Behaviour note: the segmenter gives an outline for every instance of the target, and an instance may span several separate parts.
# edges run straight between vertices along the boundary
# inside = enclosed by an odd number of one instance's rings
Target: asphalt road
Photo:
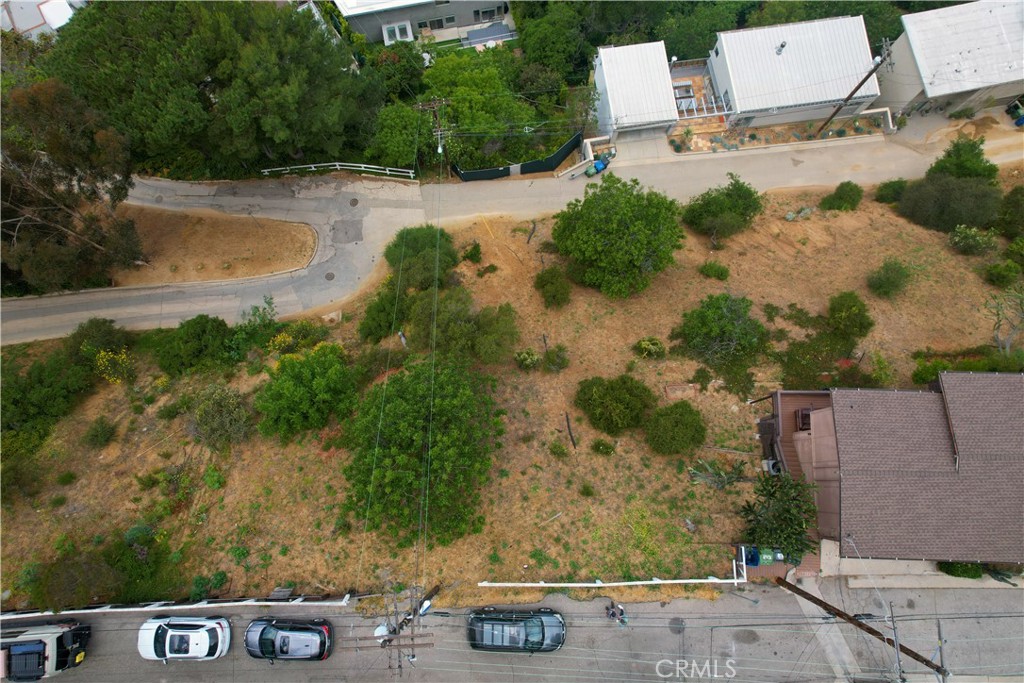
[[[268,613],[265,609],[209,608],[196,613],[227,616],[232,622],[232,648],[224,658],[209,662],[178,662],[166,665],[141,660],[136,651],[137,629],[147,615],[103,613],[80,619],[93,625],[93,636],[84,665],[61,676],[65,682],[140,683],[152,682],[312,683],[405,680],[442,683],[533,681],[575,683],[594,681],[625,682],[680,680],[720,678],[745,683],[832,681],[891,676],[896,662],[891,649],[813,608],[807,613],[798,598],[774,586],[748,586],[741,592],[726,591],[717,601],[691,600],[628,605],[629,624],[624,628],[604,618],[604,601],[580,603],[555,593],[543,603],[563,613],[567,622],[567,642],[559,652],[531,656],[496,654],[470,650],[467,643],[465,610],[428,614],[421,625],[433,647],[417,649],[414,663],[404,658],[410,650],[381,650],[373,640],[364,640],[381,620],[359,616],[350,608],[324,614],[315,604],[295,605],[270,612],[276,616],[326,616],[335,626],[336,642],[334,654],[325,662],[280,662],[273,666],[247,656],[240,642],[248,621]],[[883,615],[891,599],[897,614],[901,642],[937,662],[937,618],[942,620],[945,663],[956,674],[976,676],[1001,676],[1005,682],[1024,678],[1024,591],[1007,588],[976,590],[850,590],[834,579],[821,585],[824,598],[851,613]],[[933,681],[926,668],[903,657],[904,669],[910,681]],[[841,661],[830,651],[828,638],[832,630],[855,659]],[[892,634],[883,620],[867,617],[876,628]]]
[[[553,213],[584,193],[585,179],[566,176],[443,184],[426,184],[382,179],[321,177],[269,179],[243,182],[183,183],[146,178],[138,179],[128,202],[171,209],[202,208],[238,215],[303,222],[311,225],[318,234],[318,246],[309,267],[275,275],[219,282],[108,289],[4,300],[0,312],[0,343],[7,344],[64,336],[89,317],[107,317],[130,329],[169,327],[200,313],[219,316],[233,324],[266,296],[273,296],[279,315],[291,315],[341,302],[358,291],[378,263],[384,246],[400,228],[430,222],[446,226],[489,214],[526,218]],[[663,139],[624,143],[610,170],[683,201],[726,181],[728,172],[736,173],[759,190],[806,186],[833,186],[846,179],[867,185],[897,177],[920,177],[946,145],[942,119],[915,119],[910,128],[892,137],[873,136],[756,148],[736,152],[679,157],[665,156]],[[1009,126],[988,133],[987,154],[998,163],[1024,159],[1021,132]]]

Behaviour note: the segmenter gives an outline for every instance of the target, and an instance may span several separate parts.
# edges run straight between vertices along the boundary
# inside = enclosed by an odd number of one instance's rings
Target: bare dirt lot
[[[232,279],[268,274],[306,266],[316,250],[316,234],[309,226],[297,223],[233,216],[212,211],[180,212],[141,206],[123,205],[118,208],[118,215],[135,221],[145,257],[149,265],[115,272],[112,277],[116,286],[141,285]]]
[[[537,249],[550,235],[551,219],[537,219],[535,236],[526,243],[533,224],[490,217],[450,228],[459,247],[478,240],[483,250],[482,264],[461,263],[458,273],[480,307],[510,302],[518,313],[520,348],[566,344],[572,364],[560,374],[522,373],[511,363],[486,369],[499,379],[498,401],[506,411],[506,430],[483,495],[486,529],[446,547],[395,548],[388,537],[336,522],[347,486],[341,471],[349,456],[344,450],[322,451],[318,434],[287,446],[257,437],[218,456],[194,445],[186,419],[158,420],[156,410],[213,377],[196,377],[160,386],[156,367],[140,368],[139,394],[152,397],[136,415],[122,387],[103,386],[60,425],[40,456],[47,481],[36,499],[13,501],[4,516],[2,556],[5,589],[26,563],[52,559],[61,534],[69,534],[82,548],[95,536],[129,527],[162,496],[158,490],[142,490],[135,476],[176,465],[191,476],[190,492],[164,524],[185,556],[184,579],[225,569],[231,578],[221,595],[261,595],[282,584],[311,594],[377,586],[386,579],[405,584],[445,582],[439,606],[509,601],[513,593],[475,586],[478,581],[543,581],[730,575],[730,544],[741,539],[737,509],[753,487],[748,481],[721,492],[691,481],[686,469],[700,458],[745,463],[748,476],[756,474],[760,458],[754,425],[766,404],[750,405],[714,386],[706,393],[689,382],[698,364],[675,356],[659,361],[636,359],[629,347],[644,335],[666,339],[683,314],[707,295],[726,291],[753,299],[758,317],[763,304],[797,304],[813,313],[822,313],[831,295],[851,288],[864,298],[877,324],[858,350],[882,354],[894,367],[897,385],[908,387],[915,349],[951,350],[990,342],[990,327],[980,305],[994,290],[976,274],[985,257],[960,257],[947,246],[946,236],[912,225],[867,195],[859,210],[847,213],[813,211],[807,219],[786,221],[785,214],[816,205],[830,187],[770,193],[766,211],[751,230],[730,239],[722,251],[711,252],[705,238],[688,233],[674,265],[658,275],[646,292],[625,300],[611,300],[592,290],[573,287],[571,302],[561,310],[546,309],[532,284],[535,273],[558,258]],[[600,436],[571,404],[578,381],[594,375],[613,376],[628,371],[656,391],[662,404],[684,397],[700,409],[710,427],[706,447],[688,457],[654,456],[637,433],[614,439],[615,455],[596,455],[589,446]],[[911,264],[915,277],[905,293],[889,301],[872,296],[865,277],[890,255]],[[80,446],[88,422],[103,413],[119,424],[116,442],[97,452]],[[359,346],[355,327],[369,291],[345,306],[331,337],[353,351]],[[755,368],[758,397],[780,386],[777,366]],[[696,270],[709,257],[727,265],[732,273],[725,283],[703,277]],[[224,378],[243,392],[252,392],[267,375],[249,375],[241,368]],[[653,599],[683,593],[681,589],[616,591],[618,599]],[[223,489],[203,484],[202,471],[213,462],[227,474]],[[1019,163],[1001,175],[1006,186],[1023,182]],[[77,473],[75,484],[60,487],[54,479],[63,470]],[[556,441],[570,448],[567,458],[554,457],[549,448]],[[497,271],[478,278],[479,267],[497,265]],[[566,414],[579,448],[570,447]],[[517,591],[517,601],[541,597]],[[50,508],[57,495],[67,496],[64,504]]]

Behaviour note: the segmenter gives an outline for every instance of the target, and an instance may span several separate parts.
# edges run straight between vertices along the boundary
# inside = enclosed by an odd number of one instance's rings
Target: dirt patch
[[[268,274],[306,266],[316,250],[316,234],[308,225],[260,218],[232,216],[208,210],[182,212],[123,204],[118,209],[118,216],[134,219],[148,265],[114,272],[112,276],[115,286],[141,285],[233,279]]]

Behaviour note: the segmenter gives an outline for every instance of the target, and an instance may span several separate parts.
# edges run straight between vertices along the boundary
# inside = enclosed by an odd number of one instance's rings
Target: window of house
[[[386,24],[382,26],[385,45],[390,45],[399,41],[409,41],[413,40],[412,28],[410,22],[406,21],[392,24]]]
[[[496,9],[486,9],[480,11],[480,17],[481,21],[491,21],[495,19],[496,13]]]
[[[428,24],[427,21],[420,21],[416,24],[418,29],[423,29],[428,28]]]
[[[454,24],[455,22],[455,17],[453,14],[452,16],[448,16],[444,17],[444,23],[447,24]]]
[[[429,28],[433,30],[438,30],[443,28],[444,22],[442,18],[437,18],[429,20]]]

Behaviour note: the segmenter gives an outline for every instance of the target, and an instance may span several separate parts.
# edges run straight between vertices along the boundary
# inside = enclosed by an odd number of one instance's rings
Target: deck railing
[[[307,164],[285,167],[262,169],[261,173],[265,175],[303,171],[336,170],[348,170],[363,173],[372,173],[411,179],[415,179],[415,171],[410,169],[377,166],[373,165],[335,162],[314,164]]]

